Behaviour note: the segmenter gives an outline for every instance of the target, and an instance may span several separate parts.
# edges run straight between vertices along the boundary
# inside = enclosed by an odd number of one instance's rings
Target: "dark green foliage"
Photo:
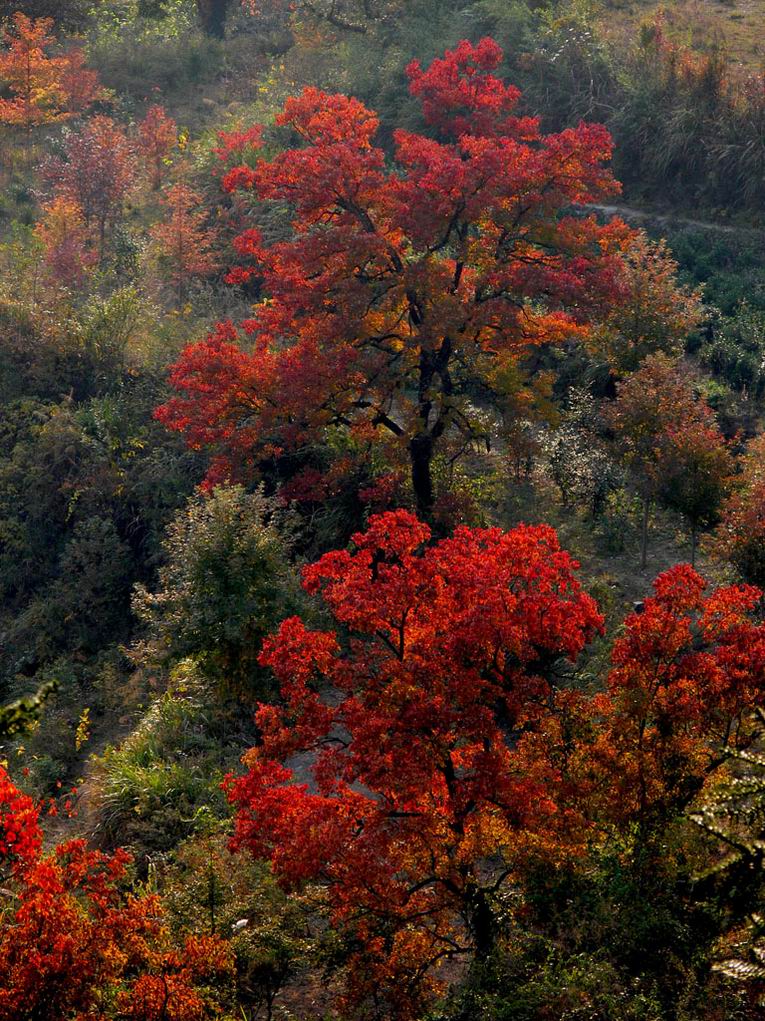
[[[0,740],[18,735],[26,730],[37,721],[49,696],[55,691],[58,685],[56,681],[48,681],[38,689],[34,695],[20,699],[0,707]]]
[[[694,347],[702,365],[711,372],[725,380],[734,390],[745,393],[751,398],[760,400],[765,392],[765,311],[751,306],[744,300],[730,316],[715,315]]]
[[[432,1015],[433,1021],[473,1021],[476,1017],[486,1021],[544,1021],[548,1018],[565,1018],[574,1021],[665,1021],[660,1006],[653,995],[629,991],[627,983],[603,952],[563,955],[554,944],[543,937],[524,936],[476,975],[454,1004],[449,1004],[443,1011]]]
[[[20,11],[33,18],[49,17],[54,19],[57,24],[63,28],[76,30],[81,29],[87,24],[89,18],[98,11],[98,6],[104,0],[0,0],[0,20],[8,19],[15,13]]]
[[[706,231],[686,229],[669,234],[670,247],[682,270],[692,282],[704,284],[704,300],[727,316],[734,315],[743,300],[754,309],[765,310],[765,283],[762,272],[762,264],[765,257],[765,244],[755,231]]]
[[[641,847],[637,833],[633,844],[617,842],[600,853],[594,851],[584,871],[539,872],[527,888],[523,927],[509,938],[493,960],[472,975],[470,983],[434,1018],[467,1021],[480,1017],[492,1021],[543,1021],[562,1018],[578,1021],[707,1021],[749,1016],[736,1010],[745,1004],[736,990],[727,992],[702,964],[716,940],[718,914],[714,907],[695,895],[688,863],[673,856],[671,830],[664,835],[662,851]],[[711,998],[715,1000],[715,1013],[704,1012]]]
[[[232,0],[196,0],[198,18],[203,31],[214,38],[222,39],[225,35],[226,23]]]
[[[165,525],[198,478],[196,459],[149,418],[157,390],[151,380],[132,376],[112,396],[90,401],[79,407],[70,401],[52,405],[29,399],[5,404],[0,410],[0,587],[4,603],[1,618],[4,635],[0,657],[0,683],[8,684],[17,673],[32,675],[62,653],[92,654],[101,647],[126,638],[130,627],[129,596],[134,580],[147,580],[157,559]]]

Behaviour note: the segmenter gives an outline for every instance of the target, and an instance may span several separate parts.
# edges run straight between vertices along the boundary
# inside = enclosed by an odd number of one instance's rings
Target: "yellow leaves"
[[[90,738],[90,726],[91,724],[89,707],[85,707],[80,716],[75,734],[75,749],[79,752],[82,747]]]
[[[461,863],[467,864],[508,851],[516,844],[519,838],[518,830],[510,827],[498,809],[483,808],[472,815],[464,838],[457,847],[457,860]]]
[[[678,266],[665,241],[653,242],[641,231],[622,241],[620,247],[622,269],[621,300],[608,310],[601,323],[591,336],[589,348],[622,372],[634,371],[647,356],[660,352],[673,356],[679,354],[686,336],[703,319],[702,288],[692,290],[680,285],[677,280]]]

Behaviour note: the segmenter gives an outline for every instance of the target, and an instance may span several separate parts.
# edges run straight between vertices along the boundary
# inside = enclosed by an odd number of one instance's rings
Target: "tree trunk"
[[[105,250],[106,246],[105,242],[106,230],[106,218],[102,216],[99,220],[99,237],[98,258],[99,266],[103,266],[105,255]]]
[[[229,0],[196,0],[199,20],[203,31],[208,35],[223,40],[229,4]]]
[[[452,396],[453,386],[449,371],[449,365],[452,349],[452,341],[448,336],[443,338],[439,349],[435,352],[426,348],[421,349],[419,363],[418,398],[419,430],[409,443],[413,487],[419,515],[424,520],[430,520],[434,501],[432,474],[432,461],[435,443],[443,435],[447,425],[447,419],[442,407],[432,425],[431,414],[433,407],[432,390],[436,376],[440,381],[441,396],[447,401]],[[415,307],[412,315],[418,326],[421,321],[419,309]],[[416,307],[416,299],[409,298]]]
[[[496,922],[487,897],[485,891],[475,887],[470,893],[469,921],[474,943],[476,961],[481,963],[489,960],[496,948]]]
[[[644,498],[642,523],[641,546],[641,560],[640,564],[641,570],[645,570],[647,565],[647,552],[648,528],[650,505],[650,499],[646,496]]]
[[[412,485],[415,496],[419,516],[424,520],[428,520],[432,512],[434,499],[432,476],[433,439],[429,433],[420,433],[412,438],[409,445],[410,451]]]
[[[692,541],[691,554],[691,565],[695,570],[696,562],[697,538],[697,523],[693,520],[691,527],[691,537]]]

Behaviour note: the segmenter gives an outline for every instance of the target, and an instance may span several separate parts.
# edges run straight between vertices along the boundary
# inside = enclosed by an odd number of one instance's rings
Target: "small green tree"
[[[265,675],[257,664],[263,638],[285,617],[294,611],[297,588],[282,536],[269,521],[275,506],[259,492],[249,493],[239,486],[215,488],[211,495],[196,495],[170,525],[164,545],[166,562],[159,572],[159,589],[153,593],[138,585],[134,599],[134,611],[146,624],[167,662],[193,656],[206,676],[228,690],[245,695],[258,689]]]

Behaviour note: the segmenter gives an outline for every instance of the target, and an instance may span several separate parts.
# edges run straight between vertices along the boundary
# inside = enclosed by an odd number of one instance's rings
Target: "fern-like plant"
[[[715,883],[723,894],[725,907],[730,913],[732,926],[720,945],[720,957],[713,966],[714,970],[733,980],[747,984],[758,1005],[765,1005],[765,712],[758,707],[754,714],[752,739],[747,749],[732,749],[727,757],[724,776],[689,819],[722,848],[721,856],[697,878],[699,884]]]

